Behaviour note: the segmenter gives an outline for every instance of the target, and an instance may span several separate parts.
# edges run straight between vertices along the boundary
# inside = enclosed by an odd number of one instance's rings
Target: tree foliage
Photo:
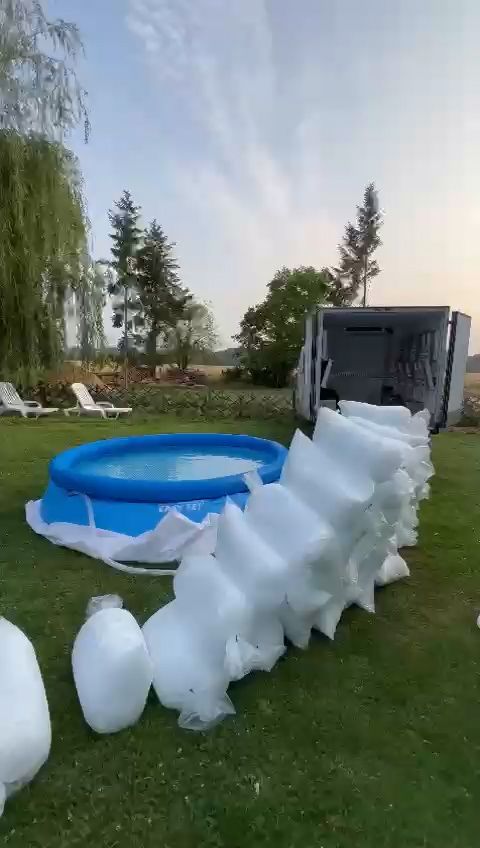
[[[184,306],[182,315],[173,328],[165,333],[165,350],[180,369],[185,370],[194,360],[196,353],[205,354],[213,349],[217,341],[217,333],[212,312],[206,304],[190,301]]]
[[[63,139],[63,134],[83,120],[86,136],[89,129],[88,117],[85,104],[86,93],[79,83],[75,72],[74,63],[78,53],[83,49],[78,29],[75,24],[61,20],[48,20],[39,0],[1,0],[0,7],[0,129],[11,129],[22,134],[34,132],[57,141]]]
[[[178,273],[179,266],[173,254],[174,243],[170,243],[158,222],[154,219],[144,233],[143,246],[138,250],[136,267],[138,296],[141,306],[141,324],[146,342],[146,352],[153,355],[156,351],[158,337],[177,325],[192,297],[181,285]]]
[[[93,262],[87,254],[83,260],[82,272],[76,287],[75,293],[78,315],[78,322],[77,335],[82,361],[86,363],[93,362],[105,346],[105,338],[103,318],[103,311],[106,301],[106,292],[108,284],[108,270],[99,262]]]
[[[29,379],[35,371],[54,364],[62,350],[65,298],[80,282],[86,246],[86,223],[81,180],[76,158],[59,143],[64,133],[82,118],[86,120],[84,93],[78,85],[72,64],[81,45],[76,26],[63,21],[48,21],[39,2],[35,0],[3,0],[0,4],[0,363],[3,373],[18,379]]]
[[[268,291],[265,300],[257,306],[249,308],[242,319],[239,334],[235,337],[243,349],[243,360],[254,381],[275,386],[282,386],[286,384],[291,370],[295,367],[303,340],[305,314],[317,305],[328,302],[332,276],[327,269],[317,270],[312,267],[302,266],[291,270],[285,267],[278,271],[268,285]]]
[[[194,303],[188,290],[181,286],[178,270],[179,266],[173,252],[175,243],[170,242],[155,218],[144,232],[139,226],[140,207],[136,206],[129,192],[125,191],[108,215],[112,226],[111,236],[113,243],[112,250],[115,279],[108,289],[113,296],[113,327],[123,327],[125,311],[125,286],[127,290],[127,348],[137,351],[143,347],[149,356],[155,356],[158,342],[186,367],[195,351],[201,350],[214,338],[209,310],[202,304]],[[124,340],[119,342],[119,350],[124,350]]]
[[[140,207],[136,206],[129,191],[125,190],[119,200],[115,204],[115,208],[109,211],[109,219],[112,229],[110,236],[112,243],[111,251],[113,259],[111,265],[116,275],[109,287],[109,292],[113,297],[113,326],[119,328],[124,326],[125,312],[125,291],[127,291],[127,328],[128,334],[135,331],[138,316],[141,311],[141,304],[139,299],[135,274],[137,253],[141,242],[142,232],[138,225],[140,214]]]
[[[332,288],[335,292],[335,296],[339,305],[346,305],[354,300],[362,289],[362,305],[366,307],[368,287],[372,279],[380,273],[380,268],[376,260],[372,258],[374,252],[382,243],[379,236],[379,230],[382,225],[382,215],[379,208],[378,197],[374,183],[370,183],[365,189],[362,207],[357,205],[357,215],[356,226],[349,221],[346,226],[342,244],[339,247],[340,262],[339,267],[335,269],[335,278]]]
[[[0,136],[0,360],[4,372],[22,379],[38,369],[54,364],[61,349],[63,338],[65,297],[69,288],[74,288],[81,273],[81,261],[85,248],[85,224],[81,185],[75,158],[63,147],[39,137],[23,137],[12,131],[4,131]]]

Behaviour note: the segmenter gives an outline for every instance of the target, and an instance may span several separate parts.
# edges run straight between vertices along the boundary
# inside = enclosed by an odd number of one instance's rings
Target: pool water
[[[81,460],[75,464],[75,471],[79,473],[119,479],[176,481],[181,480],[204,480],[244,473],[261,467],[265,461],[265,455],[261,452],[242,447],[210,446],[198,448],[184,446],[180,447],[165,447],[160,450],[141,450],[124,453],[105,454],[94,458]]]

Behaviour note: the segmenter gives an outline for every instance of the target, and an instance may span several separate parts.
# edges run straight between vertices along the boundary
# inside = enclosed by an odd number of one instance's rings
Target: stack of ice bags
[[[344,608],[354,603],[374,613],[374,587],[408,576],[408,567],[398,551],[399,547],[416,544],[419,501],[428,495],[428,480],[432,473],[426,411],[413,416],[404,407],[377,407],[354,402],[341,402],[341,415],[325,408],[320,409],[312,440],[299,431],[295,433],[279,483],[253,486],[244,512],[228,501],[219,521],[214,554],[184,557],[174,580],[175,599],[155,613],[142,628],[153,666],[153,684],[161,703],[180,712],[179,725],[190,729],[205,730],[235,710],[227,694],[229,684],[254,670],[270,671],[285,650],[284,635],[296,646],[306,648],[313,628],[332,639]]]

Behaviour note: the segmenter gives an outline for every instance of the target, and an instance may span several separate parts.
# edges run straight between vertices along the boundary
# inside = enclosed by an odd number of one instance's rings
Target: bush
[[[196,418],[268,418],[280,417],[284,419],[286,415],[293,415],[291,398],[266,393],[203,389],[193,387],[187,390],[177,386],[171,389],[163,387],[136,385],[126,390],[119,388],[95,393],[95,400],[109,400],[119,406],[132,406],[136,412],[163,413]]]
[[[465,399],[463,414],[459,426],[468,427],[480,427],[480,399],[474,396],[467,396]]]
[[[193,385],[204,386],[208,385],[208,377],[204,372],[198,369],[181,369],[175,366],[171,366],[167,371],[165,376],[168,381],[181,385]]]
[[[248,375],[246,371],[243,367],[239,366],[236,366],[222,370],[222,377],[223,381],[227,383],[245,381],[248,379]]]
[[[71,407],[74,403],[74,398],[70,388],[70,383],[61,381],[39,381],[36,386],[28,388],[22,391],[23,395],[25,399],[37,401],[43,406],[48,407],[56,407],[64,405],[68,403]]]
[[[284,388],[289,385],[291,370],[289,367],[283,365],[272,367],[268,366],[257,368],[250,368],[251,379],[253,384],[275,388]]]

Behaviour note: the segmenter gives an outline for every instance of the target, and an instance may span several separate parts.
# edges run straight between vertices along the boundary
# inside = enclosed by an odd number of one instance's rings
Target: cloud
[[[176,125],[180,113],[185,133],[192,132],[192,144],[179,145],[178,155],[172,145],[172,177],[188,220],[201,219],[203,240],[189,244],[189,231],[176,235],[184,265],[212,301],[224,332],[232,332],[248,305],[263,298],[265,285],[282,264],[325,264],[333,261],[338,230],[322,207],[318,192],[320,167],[315,123],[294,123],[288,103],[283,99],[282,80],[276,64],[274,28],[268,2],[259,0],[130,0],[126,25],[143,46],[149,66],[161,91],[174,91],[176,115],[172,117]]]
[[[480,125],[474,121],[479,78],[477,50],[478,4],[462,17],[446,6],[436,15],[434,32],[423,4],[408,1],[392,13],[391,4],[320,3],[311,0],[128,0],[127,26],[142,51],[152,79],[151,110],[161,129],[161,160],[158,187],[151,184],[152,212],[156,215],[159,193],[162,199],[160,217],[177,246],[185,281],[197,295],[210,299],[225,337],[234,330],[247,307],[263,298],[266,284],[281,265],[334,264],[345,221],[354,214],[365,184],[374,178],[387,213],[379,258],[382,273],[372,290],[372,301],[378,304],[450,302],[476,315],[475,269],[478,265],[477,162]],[[439,3],[428,0],[432,13]]]

